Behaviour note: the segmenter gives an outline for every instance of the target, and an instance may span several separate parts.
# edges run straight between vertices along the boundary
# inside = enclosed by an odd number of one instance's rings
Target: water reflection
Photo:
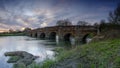
[[[32,54],[36,56],[40,56],[39,60],[38,58],[37,61],[37,62],[41,62],[45,60],[47,58],[54,59],[54,52],[51,50],[54,49],[56,47],[64,47],[68,49],[70,49],[72,47],[70,42],[68,41],[62,41],[58,42],[55,40],[45,40],[37,38],[33,38],[25,36],[9,36],[5,37],[0,37],[0,66],[1,66],[0,68],[12,68],[12,64],[8,64],[6,61],[8,60],[8,57],[5,57],[4,54],[5,52],[14,51],[25,51]]]
[[[0,37],[0,65],[1,67],[0,68],[12,68],[12,65],[7,63],[6,61],[8,60],[8,56],[7,59],[4,55],[5,52],[14,51],[25,51],[30,53],[34,55],[40,56],[40,58],[36,61],[41,62],[43,61],[47,58],[51,58],[52,59],[54,55],[54,52],[52,50],[55,46],[54,47],[52,43],[51,45],[48,41],[43,40],[39,40],[37,39],[24,36],[10,36],[6,37]],[[46,46],[45,42],[46,43],[50,44],[48,45],[50,46]]]

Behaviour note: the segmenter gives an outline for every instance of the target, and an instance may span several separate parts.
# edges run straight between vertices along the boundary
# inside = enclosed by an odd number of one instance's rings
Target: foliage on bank
[[[100,68],[116,68],[120,67],[120,39],[113,39],[115,40],[110,40],[93,43],[82,45],[70,50],[69,51],[61,48],[57,48],[57,50],[55,51],[59,52],[59,53],[56,58],[55,60],[47,60],[42,64],[33,64],[37,67],[31,67],[34,68],[97,68],[95,67]]]
[[[73,68],[97,68],[95,67],[102,68],[115,68],[120,67],[120,53],[119,55],[120,51],[120,39],[114,39],[116,40],[111,40],[99,42],[93,43],[88,44],[76,47],[76,48],[69,51],[62,52],[56,59],[57,61],[53,66],[52,64],[51,68],[70,68],[68,67]],[[45,68],[49,68],[51,67],[47,67]]]
[[[22,33],[0,33],[0,36],[24,36],[25,34],[21,32]]]

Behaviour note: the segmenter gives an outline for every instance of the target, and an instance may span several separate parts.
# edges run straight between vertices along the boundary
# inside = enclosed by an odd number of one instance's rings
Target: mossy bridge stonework
[[[70,41],[70,38],[72,38],[76,41],[78,41],[87,42],[85,41],[88,35],[90,35],[95,36],[97,33],[97,28],[93,26],[50,26],[52,27],[47,27],[35,29],[28,32],[27,33],[28,36],[39,38],[46,39],[55,39],[53,40],[58,39],[56,40]]]

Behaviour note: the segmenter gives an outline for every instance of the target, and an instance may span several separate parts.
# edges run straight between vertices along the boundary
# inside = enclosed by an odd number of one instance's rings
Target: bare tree
[[[26,32],[31,31],[31,28],[27,28],[29,27],[26,28],[22,31]]]
[[[15,31],[13,29],[9,29],[9,33],[11,33]]]
[[[109,19],[110,23],[119,24],[120,24],[120,4],[118,4],[117,8],[113,11],[115,12],[110,12],[109,15]]]
[[[71,22],[67,19],[63,20],[61,20],[57,21],[56,25],[59,26],[68,26],[72,25],[72,22]]]
[[[77,25],[84,26],[89,25],[89,23],[84,21],[78,21]]]

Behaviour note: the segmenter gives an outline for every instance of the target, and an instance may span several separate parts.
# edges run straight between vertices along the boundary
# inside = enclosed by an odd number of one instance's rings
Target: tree
[[[104,19],[100,21],[100,24],[105,24],[106,22]]]
[[[96,23],[93,24],[93,26],[97,26],[96,27],[100,25],[96,22]]]
[[[89,24],[89,23],[84,21],[78,21],[77,25],[84,26],[90,25]]]
[[[117,8],[113,11],[115,12],[110,12],[109,15],[109,19],[110,23],[119,24],[120,24],[120,4],[118,4]]]
[[[31,28],[26,28],[22,31],[24,32],[28,32],[31,31]]]
[[[59,26],[69,26],[73,24],[67,19],[64,20],[61,20],[57,21],[56,25]]]
[[[108,26],[108,22],[107,24],[106,21],[104,19],[100,21],[99,29],[100,31]]]
[[[13,33],[15,31],[13,29],[9,29],[9,33]]]

